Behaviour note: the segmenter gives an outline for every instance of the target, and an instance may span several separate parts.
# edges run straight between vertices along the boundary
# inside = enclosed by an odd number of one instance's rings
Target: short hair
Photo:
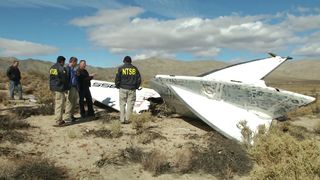
[[[124,63],[131,63],[132,61],[131,57],[129,56],[125,56],[123,60]]]
[[[86,62],[86,60],[80,60],[79,64],[83,62],[87,63]]]
[[[63,56],[58,56],[57,59],[57,63],[60,63],[65,62],[66,58]]]
[[[70,57],[69,62],[70,63],[74,62],[75,60],[77,62],[79,60],[75,57]]]
[[[14,60],[13,59],[12,64],[15,64],[16,62],[20,63],[19,62],[18,60]]]

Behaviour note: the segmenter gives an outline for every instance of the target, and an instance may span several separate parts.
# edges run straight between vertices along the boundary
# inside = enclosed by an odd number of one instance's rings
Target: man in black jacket
[[[19,71],[18,65],[19,67],[19,62],[18,60],[14,60],[12,64],[7,70],[7,76],[9,79],[9,94],[11,99],[14,99],[14,90],[17,89],[19,94],[19,99],[21,100],[23,99],[22,94],[22,87],[20,82],[21,76],[20,69]]]
[[[49,82],[50,90],[55,92],[55,120],[58,126],[65,124],[65,121],[63,121],[63,115],[66,98],[65,99],[65,94],[68,88],[69,81],[68,80],[68,76],[65,66],[64,68],[65,61],[65,57],[61,56],[59,56],[58,55],[56,64],[55,64],[51,67],[49,71],[50,75]]]
[[[89,75],[88,71],[84,68],[86,68],[86,62],[85,60],[81,60],[79,63],[79,67],[77,71],[78,80],[79,94],[79,102],[81,118],[86,118],[86,117],[90,118],[94,118],[95,114],[93,107],[92,97],[89,88],[91,85],[91,80],[95,74],[91,74]],[[84,106],[84,98],[86,99],[87,109],[88,110],[86,114],[86,112]]]
[[[121,123],[126,124],[130,122],[130,117],[132,113],[134,106],[136,98],[136,91],[140,86],[141,82],[141,78],[139,70],[134,66],[131,63],[132,61],[130,56],[126,56],[123,60],[124,65],[118,68],[117,74],[116,75],[115,82],[116,88],[121,89],[119,90],[120,112],[120,119]],[[127,105],[127,110],[126,108]]]

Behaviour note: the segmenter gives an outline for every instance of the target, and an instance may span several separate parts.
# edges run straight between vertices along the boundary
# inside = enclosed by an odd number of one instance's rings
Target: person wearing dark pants
[[[91,85],[91,80],[95,74],[89,74],[87,70],[86,69],[86,62],[85,60],[81,60],[79,64],[79,67],[77,71],[78,80],[79,94],[79,102],[81,118],[86,118],[86,117],[90,118],[94,118],[95,114],[93,107],[92,97],[89,88]],[[87,112],[86,114],[84,103],[84,99],[86,100],[87,108]]]
[[[20,80],[21,79],[21,75],[20,71],[18,67],[19,66],[19,62],[18,60],[14,60],[12,65],[8,68],[7,72],[7,76],[9,79],[9,94],[11,99],[14,99],[14,92],[16,88],[18,91],[20,101],[21,100],[23,99],[22,94],[22,88]]]

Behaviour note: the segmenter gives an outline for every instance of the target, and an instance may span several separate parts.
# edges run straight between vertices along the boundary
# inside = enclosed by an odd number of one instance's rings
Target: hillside
[[[170,59],[160,58],[151,58],[144,60],[137,60],[133,62],[140,70],[144,81],[147,81],[157,74],[191,75],[197,75],[216,69],[224,67],[228,65],[227,63],[218,61],[182,61]],[[320,81],[320,60],[293,60],[286,62],[268,76],[266,79],[267,82],[285,82],[290,81],[313,80]],[[30,59],[22,60],[20,64],[20,68],[22,72],[26,72],[35,71],[45,75],[50,67],[53,63],[52,62]],[[97,73],[96,79],[113,81],[116,71],[116,67],[112,68],[105,68],[88,66],[88,71]],[[0,58],[0,70],[4,72],[11,63],[14,58]]]

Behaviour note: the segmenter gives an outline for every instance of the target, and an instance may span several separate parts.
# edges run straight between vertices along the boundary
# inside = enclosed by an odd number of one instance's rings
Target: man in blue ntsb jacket
[[[78,98],[78,79],[76,69],[77,64],[78,60],[76,57],[71,57],[69,61],[69,63],[67,67],[67,72],[69,80],[68,89],[67,101],[66,106],[66,111],[67,119],[73,122],[74,121],[75,121],[74,113],[76,104],[77,104]]]

